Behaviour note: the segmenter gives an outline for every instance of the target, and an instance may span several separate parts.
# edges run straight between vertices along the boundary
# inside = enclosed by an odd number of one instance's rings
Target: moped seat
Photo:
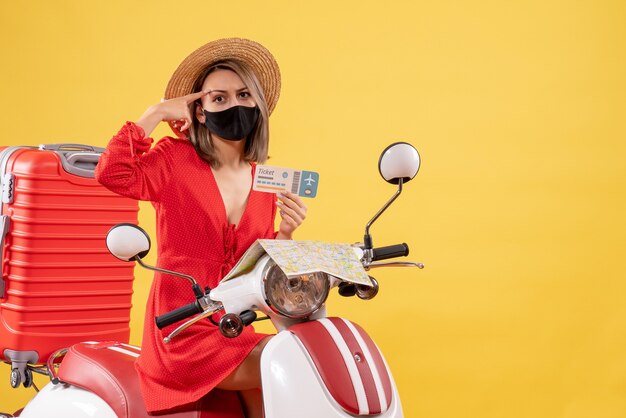
[[[57,375],[61,381],[86,389],[96,394],[106,402],[120,418],[152,418],[146,411],[140,390],[137,374],[133,365],[140,352],[141,348],[116,342],[102,342],[100,343],[79,343],[70,347],[62,362]],[[158,414],[162,418],[200,418],[200,402],[195,406],[191,406],[192,410],[167,414]]]

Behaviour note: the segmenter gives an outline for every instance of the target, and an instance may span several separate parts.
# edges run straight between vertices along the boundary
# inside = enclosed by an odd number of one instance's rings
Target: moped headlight
[[[287,277],[283,271],[271,260],[266,267],[264,278],[264,288],[266,300],[271,309],[278,313],[288,317],[297,319],[307,317],[318,310],[324,303],[328,297],[329,287],[329,280],[327,274],[319,272],[291,277]]]

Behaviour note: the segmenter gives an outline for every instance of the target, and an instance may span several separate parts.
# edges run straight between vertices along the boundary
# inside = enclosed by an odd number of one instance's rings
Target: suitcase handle
[[[69,173],[77,176],[89,178],[94,178],[95,176],[94,172],[100,157],[100,154],[95,152],[66,152],[68,151],[59,153],[64,170]]]
[[[100,156],[106,149],[88,145],[69,143],[58,143],[56,144],[43,144],[39,145],[39,150],[50,151],[56,152],[59,156],[63,167],[66,172],[80,177],[89,178],[95,178],[94,172]]]
[[[57,151],[68,150],[66,151],[76,150],[89,151],[102,153],[106,150],[104,148],[96,147],[88,145],[81,144],[67,143],[58,143],[56,144],[43,144],[39,145],[39,149],[42,150]]]

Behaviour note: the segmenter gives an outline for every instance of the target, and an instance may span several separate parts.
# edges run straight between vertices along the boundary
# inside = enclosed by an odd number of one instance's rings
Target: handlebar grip
[[[187,318],[195,314],[203,312],[199,303],[197,301],[181,307],[172,311],[166,313],[160,316],[155,317],[155,321],[158,328],[161,329],[167,326]]]
[[[373,253],[372,261],[384,260],[386,259],[407,256],[409,253],[409,246],[405,243],[401,243],[403,244],[398,244],[389,246],[374,248],[372,249]]]

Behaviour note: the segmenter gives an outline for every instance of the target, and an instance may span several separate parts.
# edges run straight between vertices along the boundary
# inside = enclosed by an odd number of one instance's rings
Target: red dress
[[[200,158],[189,141],[166,136],[151,149],[152,138],[144,138],[144,129],[128,121],[111,140],[96,169],[96,179],[112,191],[136,199],[151,201],[156,210],[158,267],[192,275],[201,286],[215,287],[254,241],[260,238],[275,238],[274,223],[276,208],[274,195],[251,190],[242,218],[237,226],[228,223],[225,207],[209,164]],[[147,305],[141,355],[136,364],[146,406],[149,412],[168,410],[182,405],[193,404],[208,394],[211,412],[205,412],[202,417],[243,417],[236,392],[213,389],[238,366],[265,335],[255,333],[252,327],[247,327],[240,337],[232,339],[223,337],[216,326],[207,321],[202,321],[186,330],[166,345],[163,340],[179,323],[160,330],[155,326],[154,317],[189,303],[195,299],[188,280],[159,273],[155,273]]]

